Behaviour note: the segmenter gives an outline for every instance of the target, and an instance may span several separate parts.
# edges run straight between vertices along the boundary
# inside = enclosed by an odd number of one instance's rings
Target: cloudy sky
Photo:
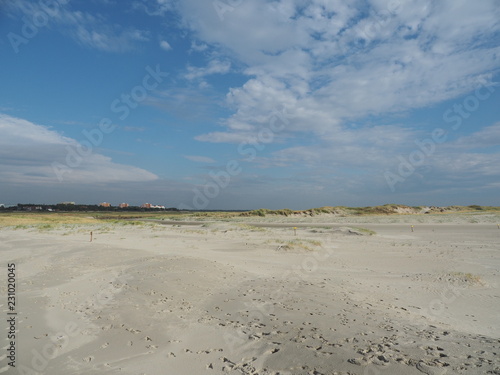
[[[147,202],[174,207],[200,209],[307,208],[328,205],[362,206],[389,203],[416,205],[482,204],[500,206],[500,0],[387,1],[377,0],[131,0],[82,0],[0,1],[0,203],[102,202],[139,204]]]

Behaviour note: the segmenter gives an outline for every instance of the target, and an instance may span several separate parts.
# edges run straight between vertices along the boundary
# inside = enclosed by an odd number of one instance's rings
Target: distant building
[[[23,210],[30,211],[41,211],[43,208],[40,206],[27,206],[23,208],[25,209]]]
[[[165,206],[161,205],[151,205],[150,209],[151,208],[158,209],[165,209]]]
[[[77,203],[73,202],[62,202],[57,204],[61,205],[74,205]]]
[[[127,203],[121,203],[120,205],[119,203],[119,208],[128,208],[129,206],[129,204]]]
[[[106,202],[102,202],[104,203],[100,203],[99,206],[102,207],[111,207],[111,204]]]
[[[141,208],[150,208],[153,206],[149,203],[145,203],[141,205]]]

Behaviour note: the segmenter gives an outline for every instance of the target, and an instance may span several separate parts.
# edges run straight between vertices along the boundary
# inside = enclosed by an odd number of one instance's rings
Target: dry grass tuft
[[[451,280],[452,281],[456,281],[467,284],[476,285],[483,285],[484,283],[480,277],[479,275],[475,275],[471,273],[457,272],[450,272],[448,275]]]
[[[321,247],[322,243],[316,240],[304,239],[296,238],[298,239],[288,240],[272,239],[265,242],[267,244],[271,244],[274,246],[276,246],[278,251],[299,250],[314,251],[316,247]]]

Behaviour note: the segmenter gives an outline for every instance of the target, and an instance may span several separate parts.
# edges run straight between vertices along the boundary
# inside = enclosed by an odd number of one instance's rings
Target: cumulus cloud
[[[226,101],[235,113],[220,122],[225,130],[198,135],[195,140],[218,143],[256,142],[258,131],[268,126],[269,115],[278,107],[285,107],[292,114],[283,133],[291,140],[309,134],[314,138],[304,144],[291,144],[278,151],[263,154],[254,160],[262,167],[304,165],[320,170],[326,165],[347,177],[346,169],[351,168],[369,179],[368,175],[381,176],[384,170],[399,162],[398,157],[415,148],[415,141],[425,136],[417,126],[413,128],[392,119],[408,111],[432,106],[468,93],[483,85],[489,85],[499,68],[498,57],[500,46],[492,42],[500,30],[500,8],[495,0],[486,0],[477,6],[465,0],[435,2],[428,0],[418,2],[404,1],[388,3],[380,0],[362,1],[330,1],[314,0],[307,3],[292,0],[240,2],[226,9],[222,18],[209,2],[201,4],[194,0],[186,0],[180,8],[199,41],[214,46],[243,64],[248,80],[242,86],[230,88]],[[470,137],[440,147],[440,151],[426,160],[426,167],[442,172],[452,159],[481,173],[490,174],[492,155],[469,154],[458,147],[467,143],[478,145],[487,139],[496,139],[496,127],[490,127]],[[379,125],[375,126],[365,119],[371,116],[388,117]],[[280,142],[283,138],[275,137],[273,142]],[[357,128],[350,128],[353,123],[358,124]]]
[[[239,3],[226,12],[222,21],[210,2],[201,4],[193,0],[187,0],[181,8],[185,18],[202,42],[219,46],[246,65],[245,73],[252,77],[242,86],[231,89],[227,99],[235,108],[234,120],[238,122],[253,122],[276,105],[290,106],[299,114],[297,128],[307,127],[318,134],[337,129],[344,121],[365,116],[399,112],[431,105],[456,97],[472,90],[491,78],[498,65],[496,57],[500,51],[500,46],[479,43],[486,36],[492,36],[500,30],[500,10],[494,0],[484,1],[477,9],[468,1],[419,2],[403,1],[388,7],[387,2],[380,1],[360,2],[334,1],[326,3],[318,0],[306,4],[292,0],[272,2],[261,0]],[[207,72],[192,67],[187,76],[194,78]],[[310,121],[299,121],[301,117],[307,117]],[[330,120],[316,122],[320,118]]]

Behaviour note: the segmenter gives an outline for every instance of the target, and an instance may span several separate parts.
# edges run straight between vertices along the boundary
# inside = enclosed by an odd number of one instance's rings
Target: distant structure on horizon
[[[121,203],[120,205],[119,203],[119,208],[128,208],[129,206],[129,204],[127,203]]]
[[[104,203],[100,203],[99,206],[102,207],[111,207],[111,204],[106,202],[102,202]]]
[[[165,206],[161,205],[153,205],[149,203],[145,203],[140,206],[141,208],[152,209],[165,209]]]
[[[76,203],[74,202],[61,202],[57,204],[61,205],[76,205]]]

